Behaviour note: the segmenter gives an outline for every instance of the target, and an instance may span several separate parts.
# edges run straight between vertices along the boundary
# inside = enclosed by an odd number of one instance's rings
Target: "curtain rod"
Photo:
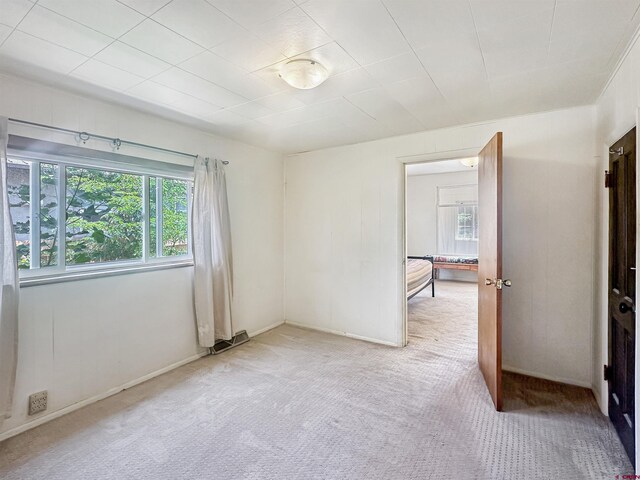
[[[91,138],[95,138],[103,140],[111,141],[112,146],[118,150],[122,144],[145,148],[172,154],[179,155],[196,159],[198,155],[179,151],[136,142],[91,133],[58,127],[12,118],[7,118],[10,122],[38,127],[72,134],[77,135],[80,140],[85,142]],[[223,165],[228,165],[229,161],[222,160]]]

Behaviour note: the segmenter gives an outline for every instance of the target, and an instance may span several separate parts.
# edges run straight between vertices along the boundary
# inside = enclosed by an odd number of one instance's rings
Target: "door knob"
[[[511,287],[513,282],[509,279],[501,280],[503,279],[494,279],[486,278],[485,281],[485,285],[489,286],[491,285],[495,285],[496,289],[500,290],[504,287]]]
[[[619,305],[619,309],[620,313],[624,314],[632,310],[632,307],[623,302],[622,301]]]

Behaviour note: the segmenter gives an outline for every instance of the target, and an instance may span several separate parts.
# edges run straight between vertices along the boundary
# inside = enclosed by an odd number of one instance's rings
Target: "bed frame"
[[[432,271],[431,278],[422,288],[411,295],[411,296],[407,297],[407,301],[412,298],[423,290],[431,284],[432,297],[435,297],[435,267],[434,260],[433,256],[408,256],[407,259],[417,259],[426,260],[432,263]],[[405,281],[406,283],[406,278]]]
[[[478,271],[478,263],[470,264],[472,263],[456,263],[438,262],[434,262],[434,277],[439,279],[440,270],[445,270],[443,269],[451,270]]]

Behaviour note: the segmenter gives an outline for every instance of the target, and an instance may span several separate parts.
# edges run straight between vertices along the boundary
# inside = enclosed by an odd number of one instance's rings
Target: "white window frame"
[[[20,286],[28,286],[82,279],[99,276],[108,276],[125,273],[188,266],[193,266],[191,220],[193,178],[182,174],[172,175],[165,173],[156,173],[148,169],[128,168],[124,165],[111,166],[89,159],[75,159],[71,162],[25,153],[13,154],[10,150],[7,156],[9,161],[14,160],[30,162],[30,191],[31,247],[30,269],[19,269]],[[59,213],[58,222],[64,221],[60,217],[62,206],[66,205],[66,167],[73,167],[93,169],[141,176],[143,188],[141,194],[143,218],[142,224],[143,232],[142,258],[115,262],[107,262],[77,265],[66,265],[66,228],[59,222],[58,235],[58,260],[56,266],[40,268],[40,226],[39,222],[40,212],[40,163],[58,165],[58,197]],[[161,180],[179,180],[187,183],[187,239],[188,251],[186,255],[162,256],[162,213],[162,202],[156,204],[156,257],[149,257],[149,234],[150,230],[149,207],[149,181],[152,177],[156,178],[156,189],[160,191],[159,196],[161,201]]]

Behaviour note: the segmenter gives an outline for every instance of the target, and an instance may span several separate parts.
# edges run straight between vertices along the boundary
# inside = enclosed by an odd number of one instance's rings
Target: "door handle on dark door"
[[[620,313],[624,314],[632,310],[632,307],[623,302],[622,301],[619,305],[619,309]]]

